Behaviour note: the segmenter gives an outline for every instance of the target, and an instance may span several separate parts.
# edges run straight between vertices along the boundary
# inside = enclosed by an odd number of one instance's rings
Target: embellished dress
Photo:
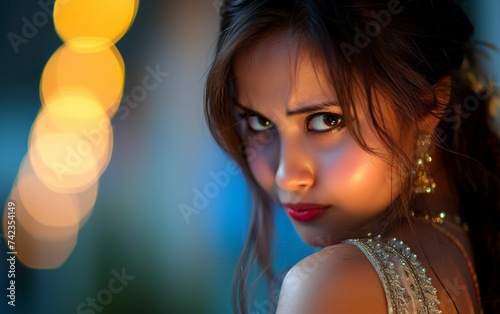
[[[437,217],[423,216],[424,221],[433,222],[433,229],[440,233],[451,242],[442,242],[448,244],[454,244],[454,256],[462,255],[469,273],[463,273],[462,285],[473,284],[473,294],[464,295],[459,300],[447,299],[439,301],[436,287],[415,253],[401,239],[384,237],[378,235],[374,237],[369,233],[367,238],[352,238],[340,242],[354,246],[366,257],[376,272],[383,288],[387,307],[387,314],[437,314],[446,309],[453,313],[482,313],[480,293],[474,266],[464,246],[451,230],[468,232],[468,226],[457,216],[452,216],[454,220],[443,220],[447,215],[442,211]],[[462,271],[459,266],[450,265],[450,271]],[[286,293],[282,291],[280,299],[288,297]],[[441,283],[438,287],[447,288]],[[279,313],[286,313],[286,310]],[[321,252],[329,247],[325,247]],[[285,300],[283,304],[288,304]],[[443,228],[446,224],[447,229]]]
[[[437,290],[431,282],[431,278],[426,275],[426,270],[420,263],[417,258],[416,254],[412,253],[409,247],[401,241],[394,238],[386,242],[382,240],[379,235],[373,238],[361,239],[350,239],[343,242],[357,246],[364,253],[375,269],[383,286],[386,297],[388,309],[388,313],[400,314],[401,313],[436,314],[441,312],[438,306],[439,302],[436,294]]]

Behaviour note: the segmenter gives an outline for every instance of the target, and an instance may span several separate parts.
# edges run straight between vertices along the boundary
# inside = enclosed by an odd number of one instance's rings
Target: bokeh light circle
[[[17,188],[21,200],[28,214],[39,223],[49,227],[60,228],[77,229],[82,226],[90,214],[94,206],[97,196],[98,186],[97,182],[88,189],[78,193],[62,193],[56,192],[50,189],[38,178],[31,165],[29,157],[25,157],[19,170],[17,181]],[[40,238],[46,238],[47,234],[34,235]]]
[[[70,45],[63,45],[54,53],[47,63],[43,71],[41,81],[40,90],[43,107],[49,107],[58,98],[78,90],[82,93],[92,94],[99,102],[110,118],[119,107],[123,91],[125,73],[124,62],[117,48],[113,46],[101,51],[92,53],[85,53],[74,50]]]
[[[62,40],[80,50],[85,51],[105,48],[112,44],[116,43],[127,31],[131,25],[137,12],[139,0],[56,0],[54,8],[54,22],[56,31]]]
[[[69,193],[80,192],[88,189],[91,185],[95,184],[107,166],[111,158],[113,143],[113,135],[110,121],[106,114],[101,110],[100,115],[98,106],[89,111],[90,103],[80,106],[75,103],[68,102],[65,106],[56,106],[42,110],[39,114],[32,128],[29,141],[29,155],[34,171],[43,183],[56,192]],[[77,116],[80,111],[83,116]]]
[[[28,267],[39,269],[51,269],[60,267],[67,259],[70,256],[76,245],[79,231],[77,226],[61,227],[51,227],[40,223],[31,216],[24,205],[18,191],[16,184],[12,190],[8,200],[15,204],[15,219],[16,223],[15,246],[16,258]],[[7,236],[8,213],[9,213],[5,207],[3,218],[3,231],[5,236]]]

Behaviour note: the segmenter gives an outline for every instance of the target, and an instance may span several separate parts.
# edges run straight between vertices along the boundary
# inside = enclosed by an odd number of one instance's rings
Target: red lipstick
[[[299,221],[305,222],[314,220],[320,217],[330,206],[326,205],[310,203],[297,203],[295,204],[287,203],[283,205],[285,209],[292,219]]]

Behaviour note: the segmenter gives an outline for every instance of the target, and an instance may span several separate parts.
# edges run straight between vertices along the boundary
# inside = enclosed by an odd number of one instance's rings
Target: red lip
[[[320,217],[330,206],[326,205],[310,203],[298,203],[294,204],[288,203],[283,204],[285,209],[292,219],[305,222],[314,220]]]

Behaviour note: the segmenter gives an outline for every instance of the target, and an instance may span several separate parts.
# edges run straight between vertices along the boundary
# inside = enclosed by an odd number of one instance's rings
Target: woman
[[[270,254],[274,204],[285,210],[302,239],[309,244],[323,249],[293,266],[283,281],[277,307],[277,313],[476,313],[498,311],[499,251],[499,140],[488,126],[488,106],[492,103],[494,88],[476,69],[469,40],[473,29],[462,9],[452,0],[388,1],[361,0],[357,1],[270,0],[266,1],[227,1],[222,5],[220,31],[215,59],[208,75],[206,94],[206,115],[213,137],[238,162],[255,195],[254,210],[248,238],[236,275],[234,300],[235,312],[248,312],[247,278],[255,259],[269,279],[274,279]]]

